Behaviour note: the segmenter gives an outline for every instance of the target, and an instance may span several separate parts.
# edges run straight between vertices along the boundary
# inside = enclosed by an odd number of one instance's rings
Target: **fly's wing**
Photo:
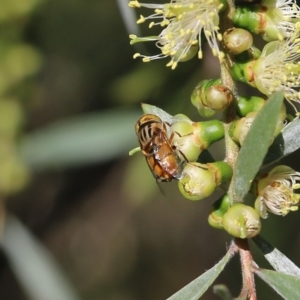
[[[170,179],[169,181],[176,179],[180,179],[182,176],[183,166],[183,162],[181,158],[180,156],[179,158],[178,152],[170,143],[166,136],[164,136],[164,142],[161,146],[159,150],[159,161],[161,166],[165,171],[165,172],[169,174]]]
[[[153,165],[153,163],[156,163],[153,156],[146,156],[146,161],[149,168],[152,174],[156,181],[158,187],[160,191],[164,196],[166,195],[162,185],[162,182],[166,182],[166,180],[165,180],[159,176],[158,175],[154,170]]]
[[[159,166],[157,161],[155,159],[154,155],[150,155],[152,156],[146,156],[146,161],[149,168],[151,172],[156,180],[157,182],[160,178],[160,166]]]

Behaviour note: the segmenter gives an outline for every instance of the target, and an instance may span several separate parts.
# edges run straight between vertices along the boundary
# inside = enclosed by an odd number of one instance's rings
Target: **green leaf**
[[[28,230],[19,220],[11,215],[7,215],[1,239],[1,248],[9,263],[10,267],[18,281],[21,285],[27,296],[26,299],[37,300],[81,300],[74,287],[65,275],[63,271],[50,253]]]
[[[163,110],[155,106],[149,104],[143,103],[142,105],[142,109],[145,114],[153,114],[161,118],[164,122],[173,123],[173,116],[169,114]]]
[[[255,273],[281,296],[285,299],[288,300],[299,300],[300,298],[300,279],[296,277],[278,272],[269,270],[261,269],[257,269],[259,270],[255,270]]]
[[[33,171],[48,169],[64,168],[88,164],[105,161],[121,156],[127,156],[129,150],[138,145],[137,138],[135,134],[134,126],[141,113],[134,111],[111,110],[104,112],[85,115],[71,118],[56,122],[34,132],[30,133],[21,141],[19,149],[21,156]]]
[[[179,115],[173,116],[169,114],[165,111],[158,107],[148,104],[143,103],[142,105],[142,109],[145,114],[153,114],[159,117],[160,119],[169,124],[173,124],[174,122],[179,121],[186,120],[186,118],[182,118],[183,115]]]
[[[300,278],[300,269],[290,260],[282,253],[277,249],[275,248],[260,236],[257,236],[253,238],[253,240],[258,247],[263,253],[265,257],[267,260],[275,270],[285,274],[291,275]]]
[[[196,300],[200,298],[206,291],[211,285],[221,272],[230,259],[232,255],[232,251],[229,250],[219,263],[191,282],[180,290],[166,300]]]
[[[300,134],[299,136],[300,128],[300,121],[299,117],[290,122],[282,131],[281,134],[277,136],[274,142],[270,148],[265,158],[264,163],[265,164],[269,164],[286,156],[294,152],[300,148]]]
[[[277,92],[271,96],[264,107],[258,113],[244,141],[238,156],[233,177],[233,197],[235,201],[241,201],[245,196],[249,190],[253,179],[260,167],[271,143],[273,135],[278,119],[283,101],[283,96],[282,92]]]
[[[227,286],[223,285],[224,284],[220,284],[218,285],[214,285],[213,288],[213,292],[221,298],[221,299],[226,300],[235,300]]]

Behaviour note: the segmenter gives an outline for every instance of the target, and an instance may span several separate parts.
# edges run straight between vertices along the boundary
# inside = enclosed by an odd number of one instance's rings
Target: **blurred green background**
[[[157,61],[147,64],[131,59],[136,50],[156,54],[153,44],[141,49],[129,45],[128,33],[122,17],[126,12],[121,12],[115,0],[0,0],[0,175],[1,205],[0,214],[3,234],[0,261],[0,300],[56,299],[111,300],[165,299],[209,268],[223,256],[231,239],[227,233],[210,228],[206,220],[210,207],[221,193],[215,193],[209,200],[193,202],[184,199],[177,190],[176,183],[165,184],[161,194],[141,154],[129,157],[127,152],[138,145],[134,130],[135,123],[141,114],[140,104],[144,102],[159,106],[171,114],[184,113],[194,120],[200,120],[189,101],[190,93],[199,80],[219,77],[219,64],[207,50],[203,61],[192,60],[179,66],[175,71],[165,68],[166,61]],[[299,212],[285,218],[271,217],[263,223],[262,235],[299,265],[300,256]],[[237,296],[241,285],[239,264],[236,256],[215,283],[226,283]],[[281,299],[258,281],[258,294],[261,299]],[[223,144],[218,144],[211,149],[215,157],[223,159]],[[299,170],[299,160],[296,153],[286,163]],[[202,299],[207,300],[218,299],[210,289]],[[268,266],[255,251],[257,260],[261,266]],[[147,34],[148,28],[141,26],[143,33]]]

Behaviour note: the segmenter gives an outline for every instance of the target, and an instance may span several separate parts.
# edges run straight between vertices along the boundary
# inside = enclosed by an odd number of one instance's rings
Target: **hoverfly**
[[[176,146],[172,145],[172,141],[175,133],[173,131],[168,137],[168,130],[167,126],[171,126],[167,123],[162,121],[158,116],[151,114],[144,114],[137,122],[135,126],[135,130],[138,138],[141,150],[154,177],[159,182],[169,182],[176,179],[180,179],[182,175],[183,164],[186,160],[184,156],[180,151],[176,150]]]

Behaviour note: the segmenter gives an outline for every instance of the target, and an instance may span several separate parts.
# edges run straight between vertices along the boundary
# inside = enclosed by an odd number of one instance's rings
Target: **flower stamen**
[[[161,50],[161,54],[150,56],[141,56],[145,62],[170,56],[171,60],[167,65],[174,70],[179,62],[189,60],[198,53],[198,58],[203,58],[202,45],[202,40],[204,35],[212,51],[214,56],[218,57],[220,61],[223,61],[225,55],[219,49],[218,42],[222,40],[222,35],[219,31],[219,11],[224,8],[224,4],[217,0],[173,0],[168,4],[151,4],[141,3],[136,0],[128,2],[130,7],[144,7],[154,9],[154,14],[147,17],[141,15],[137,23],[140,24],[148,20],[158,19],[159,22],[151,21],[149,25],[150,28],[158,25],[165,28],[155,39],[157,47]],[[146,38],[135,38],[141,41],[150,41]]]

